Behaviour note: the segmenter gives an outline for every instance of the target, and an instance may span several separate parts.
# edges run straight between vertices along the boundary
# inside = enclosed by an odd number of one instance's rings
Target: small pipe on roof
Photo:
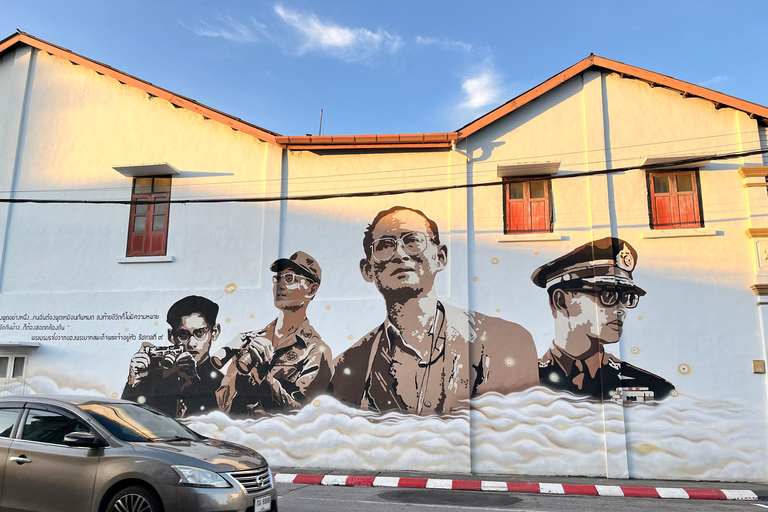
[[[453,139],[451,142],[451,147],[452,151],[456,152],[466,157],[468,163],[471,161],[471,157],[465,152],[457,149],[456,144],[457,140]]]

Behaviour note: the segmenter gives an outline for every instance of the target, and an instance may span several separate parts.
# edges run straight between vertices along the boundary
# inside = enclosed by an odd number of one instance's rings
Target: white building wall
[[[744,234],[748,227],[761,227],[768,197],[763,189],[745,189],[738,168],[764,163],[761,157],[712,161],[700,171],[705,228],[679,231],[651,239],[645,173],[633,169],[610,175],[553,180],[554,230],[551,236],[523,240],[504,235],[501,186],[376,197],[281,202],[171,205],[167,263],[124,263],[129,213],[128,205],[0,205],[0,231],[6,227],[0,286],[0,343],[31,341],[34,335],[58,335],[32,351],[27,382],[30,392],[80,390],[119,397],[131,355],[142,345],[139,336],[155,335],[154,344],[166,344],[165,310],[184,295],[204,295],[219,304],[222,331],[214,350],[242,332],[261,328],[275,318],[269,264],[300,249],[317,258],[324,275],[307,315],[336,357],[384,319],[384,305],[378,290],[359,275],[363,232],[376,213],[397,204],[421,210],[438,224],[442,243],[448,245],[448,267],[438,276],[436,294],[443,303],[520,323],[532,334],[539,356],[549,348],[555,332],[546,293],[529,280],[534,269],[594,239],[617,235],[639,252],[634,281],[648,292],[626,321],[623,338],[611,351],[621,359],[672,381],[679,393],[656,406],[624,408],[564,398],[541,388],[504,397],[491,393],[475,401],[469,416],[451,419],[390,416],[388,423],[324,397],[291,416],[265,419],[251,428],[215,413],[192,422],[200,431],[259,447],[275,464],[393,469],[462,469],[485,472],[766,480],[766,378],[751,371],[752,359],[765,359],[765,338],[752,286],[759,267],[755,242]],[[641,165],[646,157],[730,152],[765,147],[765,135],[746,114],[613,74],[588,70],[459,143],[457,150],[329,153],[291,152],[258,140],[94,72],[42,52],[21,49],[0,58],[0,87],[11,92],[0,104],[0,196],[11,189],[14,197],[130,200],[132,181],[113,170],[112,166],[167,162],[182,171],[172,182],[172,199],[312,195],[494,182],[498,165],[561,161],[558,176]],[[104,336],[99,340],[63,339],[67,336]],[[33,320],[33,315],[54,315],[53,319]]]

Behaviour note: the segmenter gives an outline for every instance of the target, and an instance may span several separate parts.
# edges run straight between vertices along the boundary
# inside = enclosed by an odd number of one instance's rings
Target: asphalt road
[[[532,494],[518,494],[498,492],[455,491],[445,490],[355,487],[338,487],[298,484],[277,484],[279,508],[280,512],[319,512],[323,511],[344,512],[430,512],[489,511],[543,512],[558,511],[604,511],[608,512],[635,511],[704,511],[751,512],[768,511],[768,502],[761,502],[633,498],[615,498],[595,496],[567,496]]]

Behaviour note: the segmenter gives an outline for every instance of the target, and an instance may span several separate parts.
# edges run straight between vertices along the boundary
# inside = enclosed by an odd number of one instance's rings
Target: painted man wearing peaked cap
[[[363,241],[365,256],[359,264],[363,278],[376,286],[385,300],[386,319],[335,360],[331,390],[339,400],[361,408],[383,412],[390,411],[419,415],[444,414],[469,407],[470,397],[489,391],[505,394],[538,385],[536,350],[530,333],[518,324],[453,307],[438,300],[434,289],[436,274],[446,268],[448,259],[447,247],[441,244],[437,224],[419,210],[398,206],[377,214],[366,230]]]
[[[617,394],[617,388],[648,388],[657,400],[668,396],[675,387],[663,378],[629,364],[604,351],[604,345],[616,344],[621,337],[628,310],[636,307],[640,299],[646,292],[634,284],[632,274],[637,262],[637,252],[629,243],[617,238],[608,237],[582,245],[569,253],[538,268],[532,275],[532,280],[537,286],[547,289],[550,305],[555,322],[555,338],[552,346],[538,362],[541,385],[554,389],[599,399],[609,400]]]
[[[306,315],[307,307],[316,294],[321,283],[321,269],[316,260],[305,252],[298,251],[289,258],[278,259],[270,267],[273,275],[273,294],[275,307],[279,310],[278,317],[261,330],[243,333],[214,355],[213,363],[222,366],[231,358],[232,362],[217,394],[220,408],[225,412],[238,416],[259,414],[263,412],[281,412],[300,408],[317,395],[326,391],[331,377],[332,353],[310,323]]]

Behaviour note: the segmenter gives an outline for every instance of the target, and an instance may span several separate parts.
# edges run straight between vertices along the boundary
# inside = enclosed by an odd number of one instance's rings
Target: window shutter
[[[510,232],[519,232],[525,230],[525,204],[524,200],[510,200],[508,204],[507,223],[507,230]]]
[[[668,229],[691,227],[701,227],[701,219],[698,198],[697,181],[695,172],[687,172],[661,173],[654,173],[649,175],[652,210],[652,228]]]
[[[156,203],[151,206],[151,215],[148,215],[147,223],[148,231],[146,254],[151,255],[165,255],[166,251],[168,216],[168,204]],[[170,199],[168,194],[157,194],[152,196],[152,201],[161,201]]]
[[[534,182],[510,182],[505,185],[506,215],[505,233],[547,232],[551,231],[551,207],[548,181],[536,181]]]
[[[145,254],[145,248],[148,236],[147,227],[147,222],[150,205],[135,204],[131,206],[131,213],[129,231],[129,236],[127,256],[140,256]],[[135,196],[131,199],[136,200],[149,199],[149,196]]]
[[[126,256],[161,256],[166,254],[167,248],[167,240],[169,203],[153,203],[157,201],[168,201],[170,197],[170,178],[157,177],[153,178],[135,178],[132,201],[146,201],[131,206],[131,211]],[[136,194],[136,190],[141,190],[142,194]]]

